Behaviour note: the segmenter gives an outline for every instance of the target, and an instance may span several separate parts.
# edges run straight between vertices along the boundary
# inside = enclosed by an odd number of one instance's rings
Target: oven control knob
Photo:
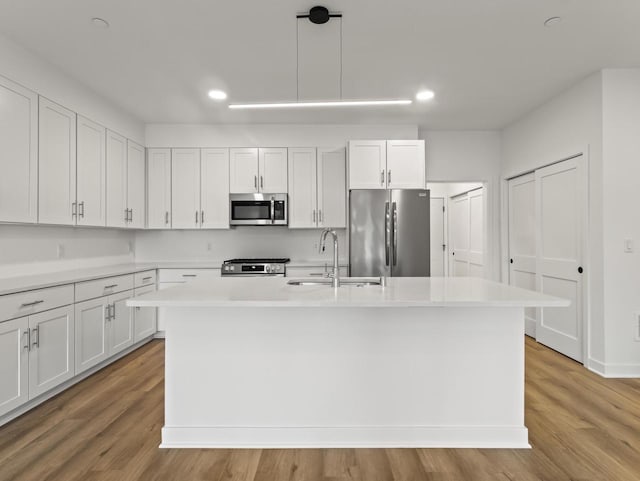
[[[268,265],[266,267],[266,272],[269,273],[270,273],[271,269],[271,267],[272,266]]]

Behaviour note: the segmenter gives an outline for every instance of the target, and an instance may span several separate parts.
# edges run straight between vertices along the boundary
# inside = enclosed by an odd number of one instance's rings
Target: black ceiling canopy
[[[340,14],[330,14],[328,8],[321,6],[315,6],[310,9],[308,14],[297,15],[297,18],[308,18],[312,23],[317,24],[323,24],[328,22],[332,18],[340,18],[343,16]]]

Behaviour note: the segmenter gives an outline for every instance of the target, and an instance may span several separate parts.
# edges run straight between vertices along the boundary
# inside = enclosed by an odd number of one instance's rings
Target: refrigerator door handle
[[[390,232],[391,226],[389,206],[389,202],[385,202],[385,265],[389,267],[390,247]]]
[[[397,222],[398,218],[397,211],[397,206],[396,202],[392,202],[392,210],[393,232],[393,266],[397,265],[397,235],[398,229]]]

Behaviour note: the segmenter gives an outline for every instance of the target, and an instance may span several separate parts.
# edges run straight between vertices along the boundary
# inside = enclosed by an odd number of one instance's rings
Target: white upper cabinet
[[[349,141],[348,145],[349,173],[349,189],[386,189],[386,141],[365,140],[363,141]]]
[[[127,189],[128,227],[141,229],[145,227],[145,201],[146,197],[145,186],[145,152],[143,147],[129,140],[127,142]]]
[[[201,213],[200,218],[201,228],[229,228],[229,149],[221,148],[215,149],[202,149],[201,154],[200,185]]]
[[[77,225],[98,226],[106,226],[106,161],[105,157],[106,129],[86,118],[78,115],[77,123]]]
[[[346,161],[344,148],[334,149],[327,149],[319,148],[317,152],[317,172],[318,184],[317,193],[318,199],[317,203],[318,209],[318,227],[346,228]]]
[[[112,227],[126,227],[128,216],[128,208],[126,204],[127,188],[127,140],[122,136],[114,132],[107,130],[106,162],[107,188],[107,226]]]
[[[259,184],[259,191],[265,193],[287,193],[287,148],[259,148],[259,164],[258,168]]]
[[[288,157],[289,195],[289,228],[313,228],[317,227],[317,183],[316,148],[290,148]]]
[[[424,189],[426,185],[425,174],[425,145],[423,140],[389,140],[387,143],[387,188],[392,189]]]
[[[77,114],[40,96],[39,104],[39,222],[46,224],[63,224],[70,225],[75,223],[76,205],[76,115]]]
[[[190,229],[199,228],[200,224],[200,149],[172,149],[171,157],[172,169],[171,167],[172,177],[172,227],[179,229]]]
[[[425,148],[423,140],[391,140],[387,141],[349,141],[349,189],[405,189],[409,188],[424,189],[426,185],[425,160]]]
[[[151,229],[167,229],[171,227],[171,149],[148,149],[147,156],[147,227]]]
[[[258,165],[258,148],[232,148],[230,151],[230,193],[255,193],[259,192]]]
[[[0,76],[0,173],[0,222],[10,222],[33,223],[37,222],[38,176],[38,98],[36,94]]]

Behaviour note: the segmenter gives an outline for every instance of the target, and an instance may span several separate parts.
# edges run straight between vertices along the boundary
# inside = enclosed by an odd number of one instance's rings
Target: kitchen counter
[[[528,448],[528,432],[524,422],[524,307],[536,306],[562,310],[568,301],[479,279],[467,278],[390,278],[386,287],[287,286],[288,278],[226,278],[200,281],[131,299],[128,306],[157,306],[166,316],[165,375],[165,417],[161,448],[338,448],[371,447]]]

